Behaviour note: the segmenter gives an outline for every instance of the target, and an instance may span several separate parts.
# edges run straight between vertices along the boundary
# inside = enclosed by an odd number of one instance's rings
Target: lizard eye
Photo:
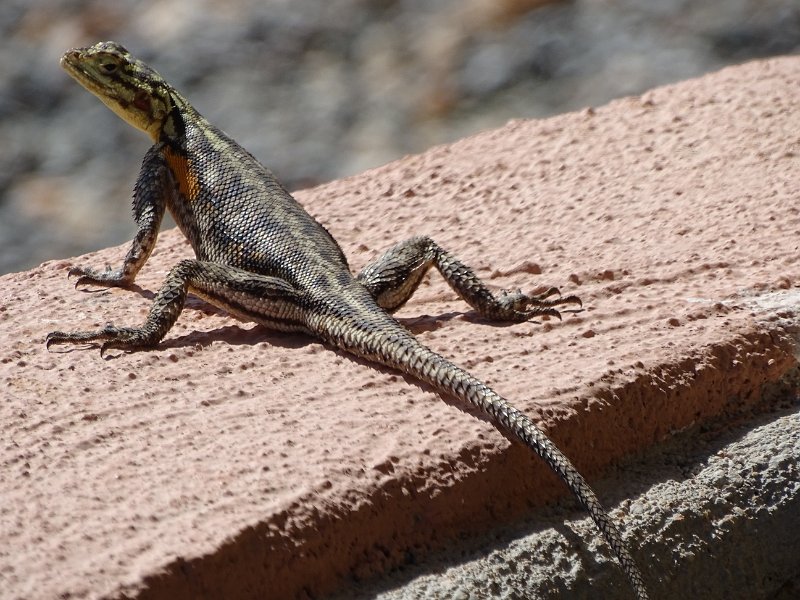
[[[118,67],[117,63],[110,62],[106,63],[102,63],[99,68],[106,74],[112,74],[117,71]]]

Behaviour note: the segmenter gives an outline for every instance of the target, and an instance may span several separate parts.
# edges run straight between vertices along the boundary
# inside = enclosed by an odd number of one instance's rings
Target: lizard
[[[285,332],[301,332],[358,357],[404,373],[478,409],[499,428],[535,452],[560,477],[587,510],[612,549],[640,600],[648,598],[643,578],[620,533],[587,481],[550,439],[528,416],[470,373],[425,346],[391,315],[408,301],[428,271],[435,267],[457,295],[487,320],[521,323],[538,316],[561,318],[559,307],[582,304],[576,295],[561,296],[556,287],[534,296],[517,291],[492,292],[474,271],[427,236],[418,236],[397,244],[353,276],[345,254],[328,230],[311,216],[255,157],[208,121],[159,74],[116,42],[100,42],[93,46],[68,50],[60,60],[66,72],[128,123],[149,135],[154,143],[146,153],[134,188],[132,206],[137,229],[121,267],[101,269],[73,266],[67,276],[78,276],[75,285],[130,287],[155,245],[163,215],[168,209],[197,257],[182,260],[171,269],[153,301],[145,322],[137,327],[106,326],[96,331],[50,332],[45,339],[48,351],[55,344],[100,345],[101,356],[109,350],[132,351],[155,348],[177,320],[189,292],[239,318]]]

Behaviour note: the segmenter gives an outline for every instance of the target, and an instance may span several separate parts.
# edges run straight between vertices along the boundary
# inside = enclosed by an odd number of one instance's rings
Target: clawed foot
[[[504,290],[498,298],[497,305],[490,316],[497,319],[518,322],[526,321],[534,317],[546,315],[561,319],[561,313],[556,307],[572,304],[582,307],[582,303],[579,297],[572,295],[562,297],[557,287],[551,287],[542,294],[534,295],[524,294],[521,290],[511,291]],[[558,297],[554,299],[550,299],[554,296]]]
[[[75,276],[79,278],[75,281],[75,287],[83,285],[95,285],[109,287],[119,287],[128,285],[130,283],[125,277],[121,269],[111,269],[110,267],[103,271],[99,271],[94,269],[74,266],[68,272],[68,278]]]
[[[102,342],[100,349],[101,358],[107,350],[115,349],[130,351],[149,347],[154,344],[152,338],[145,330],[134,328],[122,328],[107,324],[103,329],[95,331],[75,332],[70,333],[57,331],[49,333],[46,337],[46,346],[48,350],[55,344],[87,344],[94,345],[98,342]]]

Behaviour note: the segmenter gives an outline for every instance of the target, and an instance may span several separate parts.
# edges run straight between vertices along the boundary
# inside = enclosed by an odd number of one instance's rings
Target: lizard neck
[[[200,117],[194,108],[181,96],[173,90],[171,90],[171,108],[163,121],[162,125],[158,131],[152,133],[152,137],[155,142],[163,142],[175,149],[182,150],[186,150],[186,126],[188,121],[200,119]]]

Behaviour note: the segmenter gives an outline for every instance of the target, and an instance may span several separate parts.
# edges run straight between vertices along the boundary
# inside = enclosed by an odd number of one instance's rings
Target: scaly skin
[[[354,278],[341,248],[324,227],[314,220],[255,158],[211,124],[153,70],[112,41],[69,51],[60,63],[78,81],[126,121],[149,134],[155,143],[145,156],[134,191],[133,212],[139,228],[121,268],[104,271],[74,267],[69,274],[79,276],[76,285],[129,286],[153,250],[164,211],[168,209],[193,248],[197,259],[180,261],[170,272],[155,298],[145,323],[139,327],[106,327],[98,331],[48,334],[47,345],[101,343],[101,353],[113,348],[128,351],[155,347],[177,320],[189,292],[237,316],[278,330],[303,332],[353,354],[406,373],[485,412],[499,426],[536,452],[562,479],[590,514],[617,556],[639,599],[647,598],[643,580],[619,532],[585,480],[565,456],[530,419],[473,376],[421,344],[390,315],[409,299],[428,270],[434,265],[460,297],[487,319],[517,322],[544,315],[560,317],[557,307],[581,303],[576,296],[559,297],[555,287],[536,297],[516,291],[495,296],[469,268],[425,236],[399,243]]]

